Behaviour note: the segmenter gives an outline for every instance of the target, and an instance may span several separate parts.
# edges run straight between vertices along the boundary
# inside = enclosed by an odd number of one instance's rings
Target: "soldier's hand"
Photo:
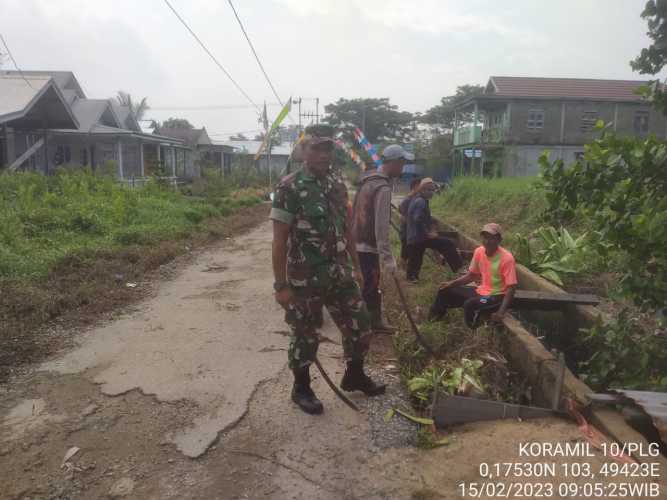
[[[294,296],[292,291],[290,287],[287,287],[274,294],[276,302],[278,302],[283,308],[287,308],[294,300]]]

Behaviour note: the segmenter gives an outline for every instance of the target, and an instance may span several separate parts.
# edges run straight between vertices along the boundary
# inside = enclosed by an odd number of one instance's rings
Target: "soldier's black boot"
[[[305,412],[311,414],[321,414],[323,411],[323,406],[320,400],[315,395],[310,386],[309,366],[303,367],[292,369],[294,376],[294,383],[291,395],[291,399]]]
[[[353,391],[358,390],[363,392],[368,396],[375,396],[385,393],[386,385],[376,383],[363,372],[363,360],[356,360],[347,363],[347,367],[341,382],[341,388],[346,391]]]

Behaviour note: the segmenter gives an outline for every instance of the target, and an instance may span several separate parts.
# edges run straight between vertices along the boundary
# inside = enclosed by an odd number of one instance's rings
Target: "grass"
[[[69,324],[80,325],[98,320],[102,314],[136,300],[149,291],[147,287],[127,288],[126,283],[141,283],[151,276],[151,272],[192,248],[245,229],[266,217],[266,207],[257,204],[262,201],[264,192],[255,188],[237,189],[221,180],[198,181],[196,197],[153,183],[144,188],[132,189],[119,185],[110,178],[95,176],[85,171],[69,171],[50,177],[26,173],[0,176],[0,380],[21,362],[36,360],[58,348],[61,337],[43,328],[56,318]]]
[[[92,253],[98,250],[118,250],[129,245],[146,245],[169,239],[187,237],[206,218],[229,215],[241,207],[257,203],[262,200],[253,189],[240,193],[220,192],[215,196],[188,197],[178,192],[152,184],[140,189],[130,189],[117,184],[110,178],[98,177],[84,171],[75,171],[47,177],[38,174],[24,173],[0,176],[0,279],[21,279],[34,280],[46,277],[62,261],[73,255]]]
[[[506,236],[510,238],[514,233],[527,233],[540,226],[540,216],[546,208],[544,196],[535,178],[522,177],[490,179],[475,177],[457,177],[452,186],[442,194],[433,198],[430,205],[434,216],[459,228],[467,234],[473,236],[478,234],[481,227],[487,222],[496,222],[503,226]]]

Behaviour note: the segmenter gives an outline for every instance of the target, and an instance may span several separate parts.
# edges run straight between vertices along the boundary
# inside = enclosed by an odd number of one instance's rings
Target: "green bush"
[[[634,317],[629,310],[625,309],[618,314],[616,318],[605,324],[600,323],[589,329],[583,330],[580,340],[580,349],[588,353],[587,360],[579,364],[580,377],[595,390],[606,390],[610,388],[618,388],[667,391],[667,333],[663,331],[647,332],[642,326],[638,318]]]
[[[0,278],[40,277],[45,275],[61,260],[80,251],[150,243],[166,238],[177,238],[191,233],[192,229],[209,217],[231,214],[240,207],[256,203],[259,197],[245,191],[240,192],[241,201],[229,198],[237,193],[227,186],[225,198],[216,197],[190,198],[153,182],[142,188],[131,189],[114,181],[112,176],[94,174],[86,169],[59,169],[56,175],[48,177],[32,173],[20,173],[0,176]],[[218,185],[210,192],[221,193]],[[112,171],[114,164],[108,164],[108,170]]]
[[[550,163],[546,154],[541,157],[543,183],[547,205],[546,216],[555,223],[571,221],[574,217],[584,215],[600,233],[608,248],[600,248],[601,252],[617,251],[627,254],[627,268],[617,270],[621,273],[620,284],[624,293],[643,308],[662,307],[667,301],[667,195],[667,143],[652,136],[645,139],[617,136],[600,121],[597,126],[602,133],[600,138],[585,146],[584,158],[566,167],[561,159]]]

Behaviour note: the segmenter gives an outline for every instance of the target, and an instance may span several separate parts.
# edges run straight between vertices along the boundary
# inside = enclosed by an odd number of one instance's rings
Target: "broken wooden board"
[[[432,414],[436,427],[443,428],[459,424],[482,421],[516,418],[522,419],[550,417],[561,414],[550,409],[512,404],[498,401],[484,400],[468,397],[444,395],[439,395],[437,401],[432,410]]]
[[[597,305],[601,302],[597,296],[589,294],[556,293],[527,290],[516,290],[514,298],[512,302],[512,308],[519,309],[536,309],[543,310],[558,309],[568,305]]]

